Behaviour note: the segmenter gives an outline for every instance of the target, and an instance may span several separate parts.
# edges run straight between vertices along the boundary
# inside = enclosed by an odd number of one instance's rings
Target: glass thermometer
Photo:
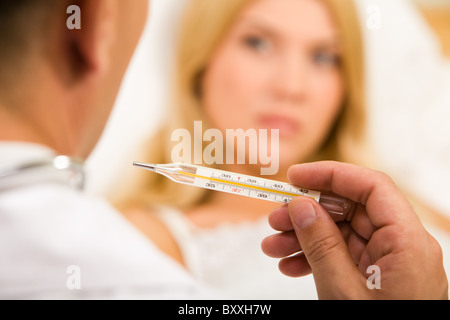
[[[229,193],[281,203],[289,203],[294,197],[303,196],[309,197],[314,199],[321,204],[326,211],[332,214],[345,215],[352,209],[353,202],[345,198],[333,194],[299,188],[293,186],[287,183],[215,169],[187,164],[176,163],[172,164],[148,164],[135,162],[133,165],[165,176],[175,182],[223,192]]]

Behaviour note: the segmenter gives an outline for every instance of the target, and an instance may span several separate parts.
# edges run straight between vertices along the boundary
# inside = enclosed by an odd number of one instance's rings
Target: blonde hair
[[[187,7],[181,24],[176,55],[171,114],[170,119],[148,143],[147,155],[144,160],[153,163],[171,163],[171,134],[175,129],[184,128],[193,132],[194,121],[203,121],[203,128],[208,127],[208,121],[202,111],[199,95],[199,85],[201,77],[217,47],[241,10],[256,0],[191,0]],[[342,69],[347,91],[341,114],[337,120],[328,140],[318,154],[312,156],[310,160],[322,160],[329,159],[350,162],[362,163],[360,154],[367,154],[361,148],[363,144],[365,128],[365,117],[363,59],[362,42],[357,14],[352,0],[322,0],[328,7],[335,18],[343,43]],[[185,209],[196,205],[205,200],[210,191],[176,184],[161,176],[141,172],[139,177],[134,181],[131,193],[134,196],[127,196],[120,202],[120,207],[153,203],[166,204]]]

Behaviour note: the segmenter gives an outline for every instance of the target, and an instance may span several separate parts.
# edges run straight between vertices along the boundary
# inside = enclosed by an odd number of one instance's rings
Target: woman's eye
[[[339,55],[327,52],[317,52],[313,54],[313,62],[321,66],[339,66],[340,64],[340,57]]]
[[[244,44],[250,48],[255,49],[259,51],[264,51],[268,49],[269,49],[270,44],[269,41],[261,37],[255,36],[249,36],[244,38]]]

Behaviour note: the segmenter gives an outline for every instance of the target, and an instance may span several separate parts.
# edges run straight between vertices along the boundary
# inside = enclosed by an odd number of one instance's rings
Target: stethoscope
[[[82,161],[66,156],[57,156],[53,158],[30,161],[2,168],[0,166],[0,191],[20,187],[26,185],[32,185],[36,183],[61,183],[80,190],[84,188],[85,176]]]

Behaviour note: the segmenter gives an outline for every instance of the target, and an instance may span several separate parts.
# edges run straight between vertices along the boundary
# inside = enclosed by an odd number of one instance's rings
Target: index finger
[[[401,223],[410,218],[413,211],[407,200],[389,177],[381,172],[350,164],[328,161],[320,162],[296,165],[290,168],[288,173],[288,177],[292,184],[304,188],[322,191],[329,191],[349,199],[366,207],[367,214],[372,224],[378,227],[397,223]]]

